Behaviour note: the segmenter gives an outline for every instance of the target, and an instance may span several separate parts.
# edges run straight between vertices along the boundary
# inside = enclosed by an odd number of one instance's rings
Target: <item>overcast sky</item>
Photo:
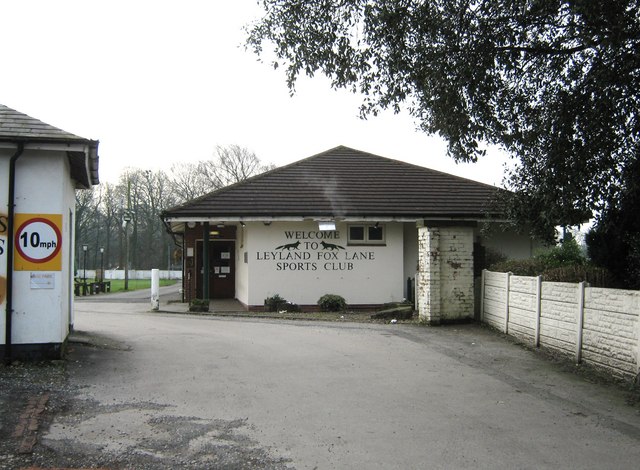
[[[238,144],[255,152],[262,161],[280,166],[342,145],[500,186],[506,157],[496,150],[479,163],[457,165],[446,155],[443,140],[415,131],[416,125],[409,116],[388,114],[363,121],[358,118],[359,97],[343,91],[332,91],[323,76],[298,82],[296,95],[290,97],[282,71],[276,71],[243,48],[244,34],[242,27],[261,15],[256,0],[182,0],[178,1],[118,0],[0,0],[3,69],[0,75],[0,103],[84,138],[100,140],[100,180],[115,181],[123,168],[133,166],[148,169],[168,169],[172,163],[210,159],[216,145]]]

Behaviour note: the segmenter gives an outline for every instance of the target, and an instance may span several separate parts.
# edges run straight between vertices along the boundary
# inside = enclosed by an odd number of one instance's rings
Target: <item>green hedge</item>
[[[500,261],[489,266],[489,271],[508,272],[521,276],[536,276],[541,275],[544,281],[575,283],[585,281],[594,287],[616,287],[613,277],[609,271],[604,268],[598,267],[589,263],[582,250],[575,240],[569,240],[563,243],[537,255],[529,259]]]

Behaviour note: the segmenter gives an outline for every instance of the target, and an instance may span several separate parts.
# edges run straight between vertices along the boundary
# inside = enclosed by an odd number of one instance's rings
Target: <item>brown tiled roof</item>
[[[177,207],[167,210],[162,216],[166,218],[216,217],[376,217],[417,218],[437,217],[450,218],[473,218],[484,217],[491,208],[491,202],[499,190],[495,187],[430,169],[341,146],[221,189]]]
[[[69,160],[71,165],[71,176],[83,186],[88,187],[99,183],[98,168],[98,158],[97,154],[98,142],[80,137],[50,125],[32,117],[1,104],[0,105],[0,141],[23,142],[74,143],[87,144],[89,148],[88,168],[84,152],[68,151]]]

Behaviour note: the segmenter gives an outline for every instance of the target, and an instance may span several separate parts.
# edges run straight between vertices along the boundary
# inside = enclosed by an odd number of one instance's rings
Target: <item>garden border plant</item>
[[[319,298],[317,303],[319,307],[322,312],[341,312],[347,310],[347,305],[346,301],[342,296],[334,294],[326,294]]]
[[[210,299],[203,299],[193,298],[189,303],[189,312],[209,312]]]
[[[278,294],[274,294],[274,295],[266,298],[264,302],[264,306],[266,311],[271,312],[300,312],[301,310],[297,304],[290,302],[283,298]]]

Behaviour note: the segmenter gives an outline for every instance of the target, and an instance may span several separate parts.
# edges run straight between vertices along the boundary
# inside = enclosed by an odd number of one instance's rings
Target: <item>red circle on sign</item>
[[[33,218],[26,221],[22,224],[20,226],[16,232],[14,242],[16,249],[21,256],[26,260],[33,263],[44,263],[49,261],[55,257],[60,252],[61,246],[61,241],[62,237],[59,228],[50,220],[43,218]],[[57,238],[57,242],[55,250],[50,255],[45,258],[40,259],[31,257],[24,252],[21,247],[19,241],[19,237],[26,226],[37,222],[44,223],[50,227],[55,233]]]

